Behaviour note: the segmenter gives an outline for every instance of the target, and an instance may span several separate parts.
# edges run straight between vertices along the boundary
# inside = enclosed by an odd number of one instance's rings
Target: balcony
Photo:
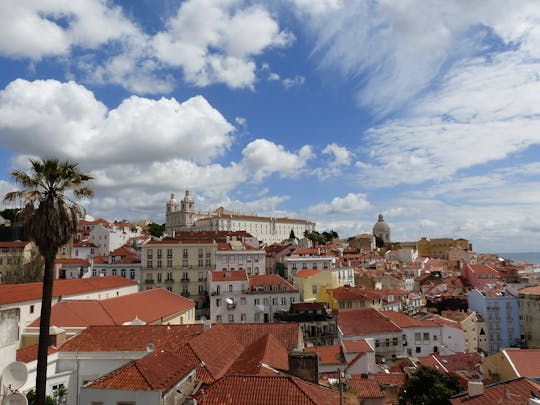
[[[188,298],[190,297],[190,293],[188,292],[183,292],[182,291],[181,296]]]
[[[207,280],[207,278],[198,278],[198,282],[206,282]]]
[[[171,279],[166,279],[165,282],[168,283],[174,283],[174,279],[170,278]]]
[[[190,281],[191,280],[187,277],[182,277],[181,280],[181,282],[185,283],[189,283]]]
[[[146,279],[145,282],[147,284],[153,284],[154,282],[154,280],[152,279]]]

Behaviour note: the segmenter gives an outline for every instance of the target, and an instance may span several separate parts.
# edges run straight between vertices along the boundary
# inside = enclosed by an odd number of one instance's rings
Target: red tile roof
[[[194,301],[159,288],[103,300],[72,300],[60,301],[52,307],[50,324],[62,327],[86,327],[92,325],[120,325],[137,318],[148,324],[156,323],[167,317],[184,313],[195,306]],[[39,326],[39,317],[38,319],[28,326]]]
[[[272,375],[276,373],[264,367],[266,365],[278,370],[288,370],[288,350],[271,334],[267,334],[244,349],[240,356],[235,361],[226,374]]]
[[[540,349],[513,349],[509,348],[502,350],[504,354],[511,362],[519,377],[540,377]]]
[[[371,379],[359,377],[351,377],[348,382],[350,389],[360,400],[364,399],[377,398],[384,398],[384,395],[378,382],[376,379]]]
[[[374,352],[373,348],[369,345],[365,339],[357,339],[355,340],[343,340],[342,343],[345,348],[346,353],[363,353]]]
[[[169,391],[183,378],[195,369],[195,365],[187,362],[174,352],[154,352],[138,360],[130,362],[124,366],[105,375],[87,385],[86,388],[99,389],[108,389],[138,391],[160,391],[163,395]]]
[[[59,352],[87,352],[146,351],[149,343],[153,344],[156,351],[166,350],[171,351],[176,351],[193,337],[202,333],[203,324],[195,324],[193,325],[153,325],[119,326],[115,325],[97,326],[90,326],[60,346]]]
[[[345,336],[360,336],[380,333],[393,332],[399,332],[402,330],[378,311],[369,307],[368,309],[348,309],[339,311],[337,320],[338,326],[344,335]]]
[[[519,295],[540,295],[540,286],[534,286],[532,287],[527,287],[520,290],[519,291]]]
[[[296,273],[296,276],[299,277],[304,278],[308,278],[317,274],[321,272],[323,270],[313,269],[302,269]]]
[[[28,241],[0,241],[0,248],[23,248],[31,242]]]
[[[273,285],[282,286],[287,286],[287,291],[292,292],[297,291],[292,284],[291,284],[286,280],[277,274],[269,274],[265,275],[248,275],[249,281],[249,286],[252,291],[254,287],[261,286],[275,286]]]
[[[268,405],[311,405],[315,404],[326,405],[339,404],[339,392],[291,376],[258,376],[236,375],[234,376],[227,376],[200,391],[197,397],[197,403],[201,405],[233,404]]]
[[[391,311],[382,311],[381,313],[387,318],[399,327],[401,328],[416,327],[438,327],[439,325],[433,321],[429,320],[422,320],[411,317],[406,314],[401,312]]]
[[[476,405],[495,404],[507,402],[509,404],[528,404],[530,398],[533,398],[533,393],[536,397],[540,397],[540,384],[526,377],[522,377],[516,379],[504,381],[499,383],[489,385],[484,387],[484,393],[481,395],[470,397],[467,392],[462,393],[450,399],[451,404],[461,404]]]
[[[406,374],[401,372],[392,372],[390,373],[379,373],[375,374],[375,378],[381,386],[394,386],[399,389],[403,386],[406,380]]]
[[[53,290],[53,297],[57,297],[61,296],[65,298],[74,295],[116,289],[122,287],[133,286],[137,285],[137,281],[133,280],[128,280],[122,277],[116,276],[109,276],[105,277],[95,277],[83,279],[62,279],[54,281]],[[35,283],[15,284],[4,284],[0,285],[0,305],[31,301],[41,300],[42,290],[42,282],[33,282]]]
[[[90,264],[88,260],[77,258],[62,258],[58,259],[55,259],[55,264],[70,265],[83,266],[87,267],[91,265]]]
[[[343,364],[344,362],[341,351],[341,347],[337,345],[332,346],[321,346],[305,347],[303,351],[310,352],[314,352],[318,354],[319,360],[319,364],[329,365],[332,364]]]
[[[16,350],[16,360],[24,363],[28,363],[32,361],[37,361],[38,345],[34,345],[28,346],[21,349]],[[50,355],[57,352],[57,348],[52,346],[48,346],[48,354]]]
[[[244,346],[248,346],[266,334],[271,333],[288,351],[297,350],[299,345],[300,331],[300,325],[297,323],[228,323],[219,325],[223,327],[234,336],[239,343]]]
[[[233,270],[229,271],[211,271],[212,278],[212,282],[216,282],[239,281],[248,281],[247,274],[245,270]]]

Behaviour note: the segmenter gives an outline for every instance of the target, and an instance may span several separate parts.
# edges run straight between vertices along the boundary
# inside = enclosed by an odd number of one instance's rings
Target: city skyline
[[[53,156],[79,162],[82,169],[94,175],[95,199],[82,202],[90,215],[110,219],[149,219],[163,224],[166,202],[173,191],[179,200],[189,187],[200,209],[224,208],[262,215],[304,218],[316,222],[318,231],[334,230],[344,237],[371,231],[380,212],[391,227],[393,240],[406,241],[438,237],[467,238],[479,252],[537,251],[540,222],[536,213],[540,200],[539,185],[540,101],[540,10],[534,1],[505,2],[494,0],[470,5],[457,2],[310,0],[280,0],[273,2],[231,0],[209,1],[87,1],[23,3],[12,0],[0,5],[0,195],[10,191],[9,170],[25,168],[29,157]]]

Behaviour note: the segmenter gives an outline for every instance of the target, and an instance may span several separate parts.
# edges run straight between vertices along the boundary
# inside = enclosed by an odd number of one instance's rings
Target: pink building
[[[488,265],[484,264],[465,264],[462,269],[462,275],[470,284],[474,288],[481,290],[485,288],[487,284],[492,284],[498,281],[498,272],[492,267]]]

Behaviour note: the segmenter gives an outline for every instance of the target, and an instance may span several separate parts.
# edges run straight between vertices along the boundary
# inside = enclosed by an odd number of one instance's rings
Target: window
[[[153,253],[152,249],[148,249],[147,252],[147,259],[152,259],[153,257]]]
[[[261,299],[258,298],[254,299],[254,305],[260,305],[260,300]]]
[[[221,299],[216,299],[216,306],[219,307],[221,306]]]
[[[205,258],[205,265],[208,267],[212,266],[211,265],[211,259],[207,258],[206,260]]]
[[[278,298],[272,298],[272,305],[278,305]]]
[[[153,268],[153,264],[152,260],[148,260],[147,263],[147,268]]]
[[[173,291],[172,287],[168,286],[167,288],[166,286],[167,291],[172,292]]]
[[[234,323],[234,314],[229,314],[228,317],[228,322],[230,323]]]
[[[245,322],[247,318],[246,315],[247,314],[241,314],[241,321],[244,322]]]
[[[133,279],[131,280],[135,279],[135,271],[134,269],[130,269],[130,279]]]
[[[245,303],[246,305],[246,299],[245,297],[241,297],[240,300],[240,304],[244,305]]]
[[[229,293],[233,292],[233,285],[229,284],[228,287],[228,292],[231,292]]]
[[[203,266],[203,259],[199,259],[198,262],[198,266],[201,267]]]
[[[101,274],[102,276],[106,276],[106,269],[101,269]]]
[[[424,341],[428,341],[430,340],[429,335],[429,333],[423,333],[423,339]]]
[[[281,300],[281,305],[286,305],[286,297],[282,297]]]
[[[126,276],[126,269],[121,269],[121,276],[125,278]]]
[[[182,266],[185,267],[183,268],[188,267],[188,259],[183,259],[182,264]]]
[[[168,272],[167,275],[167,280],[169,281],[173,281],[173,274],[172,272]]]
[[[216,318],[216,322],[221,323],[222,321],[222,317],[221,315],[217,315]]]
[[[317,294],[317,286],[318,285],[314,284],[312,286],[312,292],[313,294]]]
[[[420,332],[416,332],[415,335],[415,341],[419,342],[420,340],[421,342],[421,334]]]
[[[158,258],[157,263],[157,268],[162,268],[162,260],[159,260]]]
[[[157,258],[160,259],[161,259],[162,255],[162,249],[157,249]]]
[[[393,346],[397,346],[398,344],[398,338],[393,338],[392,340],[392,344]]]
[[[199,285],[198,288],[198,290],[199,294],[203,294],[204,293],[204,289],[203,285]]]
[[[167,260],[166,264],[167,268],[171,268],[172,266],[172,259],[167,259]]]
[[[255,274],[258,275],[259,273],[259,268],[257,267],[255,267]]]
[[[203,250],[204,249],[200,248],[198,250],[198,257],[201,258],[203,257]]]
[[[167,258],[172,258],[173,252],[172,254],[172,249],[167,249]]]
[[[115,276],[117,275],[117,269],[112,269],[112,275]]]
[[[160,283],[162,282],[162,273],[158,273],[157,276],[157,282]]]
[[[183,249],[183,258],[188,258],[188,249]]]
[[[416,353],[421,353],[421,347],[417,346],[416,349]]]
[[[34,312],[34,305],[30,305],[29,312],[31,314],[35,313]]]

